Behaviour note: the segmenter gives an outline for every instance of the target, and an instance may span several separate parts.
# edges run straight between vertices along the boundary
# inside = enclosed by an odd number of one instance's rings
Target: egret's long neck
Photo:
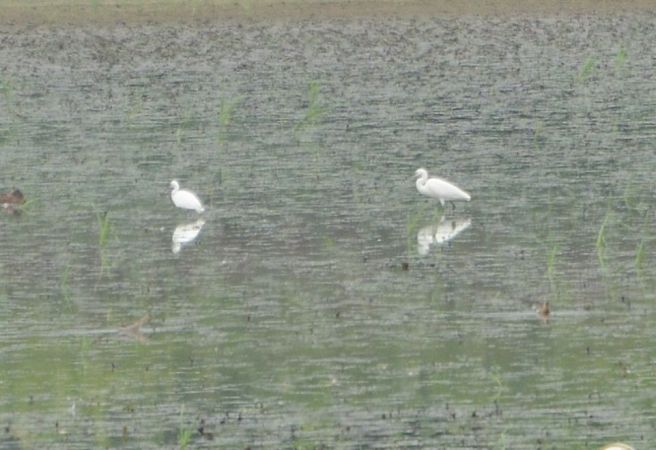
[[[422,176],[416,180],[416,186],[417,190],[421,193],[424,193],[425,191],[425,186],[427,179],[427,177]]]

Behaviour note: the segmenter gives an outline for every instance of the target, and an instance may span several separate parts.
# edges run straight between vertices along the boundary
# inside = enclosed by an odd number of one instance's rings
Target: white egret
[[[607,445],[601,448],[600,450],[634,450],[634,448],[629,445],[622,443],[617,442],[619,443],[615,443]]]
[[[198,213],[202,213],[204,211],[204,207],[199,199],[196,194],[188,190],[180,189],[179,184],[177,180],[173,180],[170,184],[171,189],[171,198],[175,206],[181,208],[186,209],[190,209],[194,210]]]
[[[468,193],[451,183],[438,177],[428,178],[428,172],[423,168],[419,168],[415,173],[417,190],[422,194],[439,200],[443,208],[446,200],[452,202],[458,200],[470,201],[471,197]]]

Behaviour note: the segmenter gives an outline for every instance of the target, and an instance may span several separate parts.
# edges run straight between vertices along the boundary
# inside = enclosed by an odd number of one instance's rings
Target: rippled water
[[[20,188],[29,200],[20,215],[0,214],[0,447],[5,448],[551,448],[595,448],[617,439],[647,449],[656,434],[653,348],[655,343],[654,194],[655,143],[654,16],[620,17],[372,19],[242,22],[198,26],[166,25],[65,28],[5,26],[0,30],[0,188]],[[455,182],[472,193],[472,202],[442,209],[416,192],[412,175],[420,165]],[[174,177],[207,203],[202,219],[171,206],[167,186]],[[535,307],[549,301],[552,314],[541,318]],[[143,326],[124,329],[143,317]]]

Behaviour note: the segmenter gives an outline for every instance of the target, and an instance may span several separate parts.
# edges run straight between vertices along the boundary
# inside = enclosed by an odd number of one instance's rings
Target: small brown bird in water
[[[10,205],[23,204],[25,201],[24,196],[19,189],[14,189],[13,191],[6,193],[0,195],[0,203],[5,209]]]
[[[550,311],[550,307],[549,302],[543,302],[537,306],[536,310],[541,319],[546,322],[549,320]]]

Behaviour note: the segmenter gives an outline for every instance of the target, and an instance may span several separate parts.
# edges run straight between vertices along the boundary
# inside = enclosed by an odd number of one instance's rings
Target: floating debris
[[[150,320],[150,316],[148,313],[132,324],[121,328],[117,331],[121,334],[135,339],[140,342],[144,342],[148,339],[141,332],[140,328]]]

